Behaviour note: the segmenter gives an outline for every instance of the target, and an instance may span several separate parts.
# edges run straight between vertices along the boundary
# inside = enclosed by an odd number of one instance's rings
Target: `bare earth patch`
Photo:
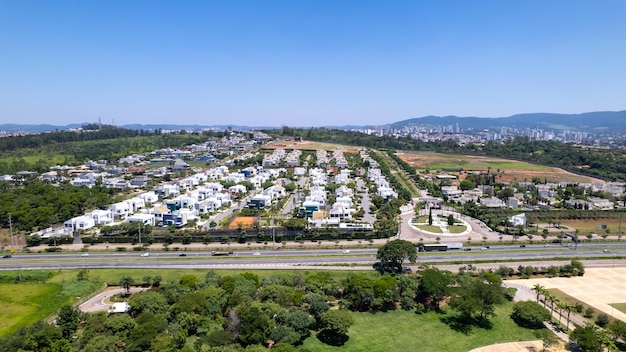
[[[229,225],[229,229],[238,229],[239,227],[244,228],[252,228],[253,223],[258,219],[255,217],[237,216]]]

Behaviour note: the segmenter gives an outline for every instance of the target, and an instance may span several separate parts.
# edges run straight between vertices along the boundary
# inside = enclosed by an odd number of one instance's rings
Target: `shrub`
[[[600,313],[602,314],[599,314],[596,320],[596,324],[601,327],[605,327],[608,324],[610,320],[608,315],[604,313]]]
[[[512,314],[511,312],[511,317],[519,326],[534,329],[539,329],[544,328],[544,321],[550,320],[550,313],[548,310],[538,303],[533,301],[522,301],[514,304]]]
[[[582,313],[584,309],[584,307],[582,303],[578,302],[575,305],[575,309],[577,313]]]
[[[595,313],[595,309],[591,308],[593,307],[589,307],[585,310],[584,315],[585,318],[589,318],[593,317],[594,313]]]

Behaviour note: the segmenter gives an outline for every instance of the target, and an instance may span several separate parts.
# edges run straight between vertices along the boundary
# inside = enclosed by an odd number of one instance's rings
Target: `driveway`
[[[84,312],[108,311],[114,302],[110,302],[109,298],[114,295],[124,293],[126,289],[120,288],[109,288],[104,291],[96,295],[85,302],[79,306],[79,309]],[[130,289],[130,292],[133,293],[139,292],[149,289],[147,288],[143,288],[135,287]]]

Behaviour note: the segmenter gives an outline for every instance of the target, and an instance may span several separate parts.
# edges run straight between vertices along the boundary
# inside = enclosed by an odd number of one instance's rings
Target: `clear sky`
[[[64,1],[0,0],[0,123],[64,124],[101,121],[120,125],[132,123],[219,124],[258,126],[301,126],[382,124],[428,115],[498,117],[527,112],[575,113],[626,109],[626,0],[592,0],[395,1],[343,0],[184,0],[178,1],[138,0]]]

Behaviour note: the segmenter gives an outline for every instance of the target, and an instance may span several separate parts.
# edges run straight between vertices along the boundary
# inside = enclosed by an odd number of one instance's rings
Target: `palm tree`
[[[559,324],[561,324],[562,316],[562,312],[565,308],[567,304],[566,302],[561,302],[557,301],[556,303],[557,307],[559,310]]]
[[[126,277],[122,277],[119,282],[119,285],[125,289],[127,296],[130,292],[130,286],[134,284],[134,280],[130,277],[128,276],[124,276]]]
[[[561,302],[553,295],[551,295],[551,315],[553,315],[554,311],[554,306],[559,304]]]
[[[569,330],[570,319],[570,315],[572,310],[575,309],[575,305],[567,303],[565,303],[565,305],[564,309],[566,309],[567,313],[567,322],[566,329]]]
[[[535,291],[536,295],[536,299],[538,303],[539,301],[540,294],[544,294],[545,292],[545,287],[538,283],[533,286],[532,290]]]

